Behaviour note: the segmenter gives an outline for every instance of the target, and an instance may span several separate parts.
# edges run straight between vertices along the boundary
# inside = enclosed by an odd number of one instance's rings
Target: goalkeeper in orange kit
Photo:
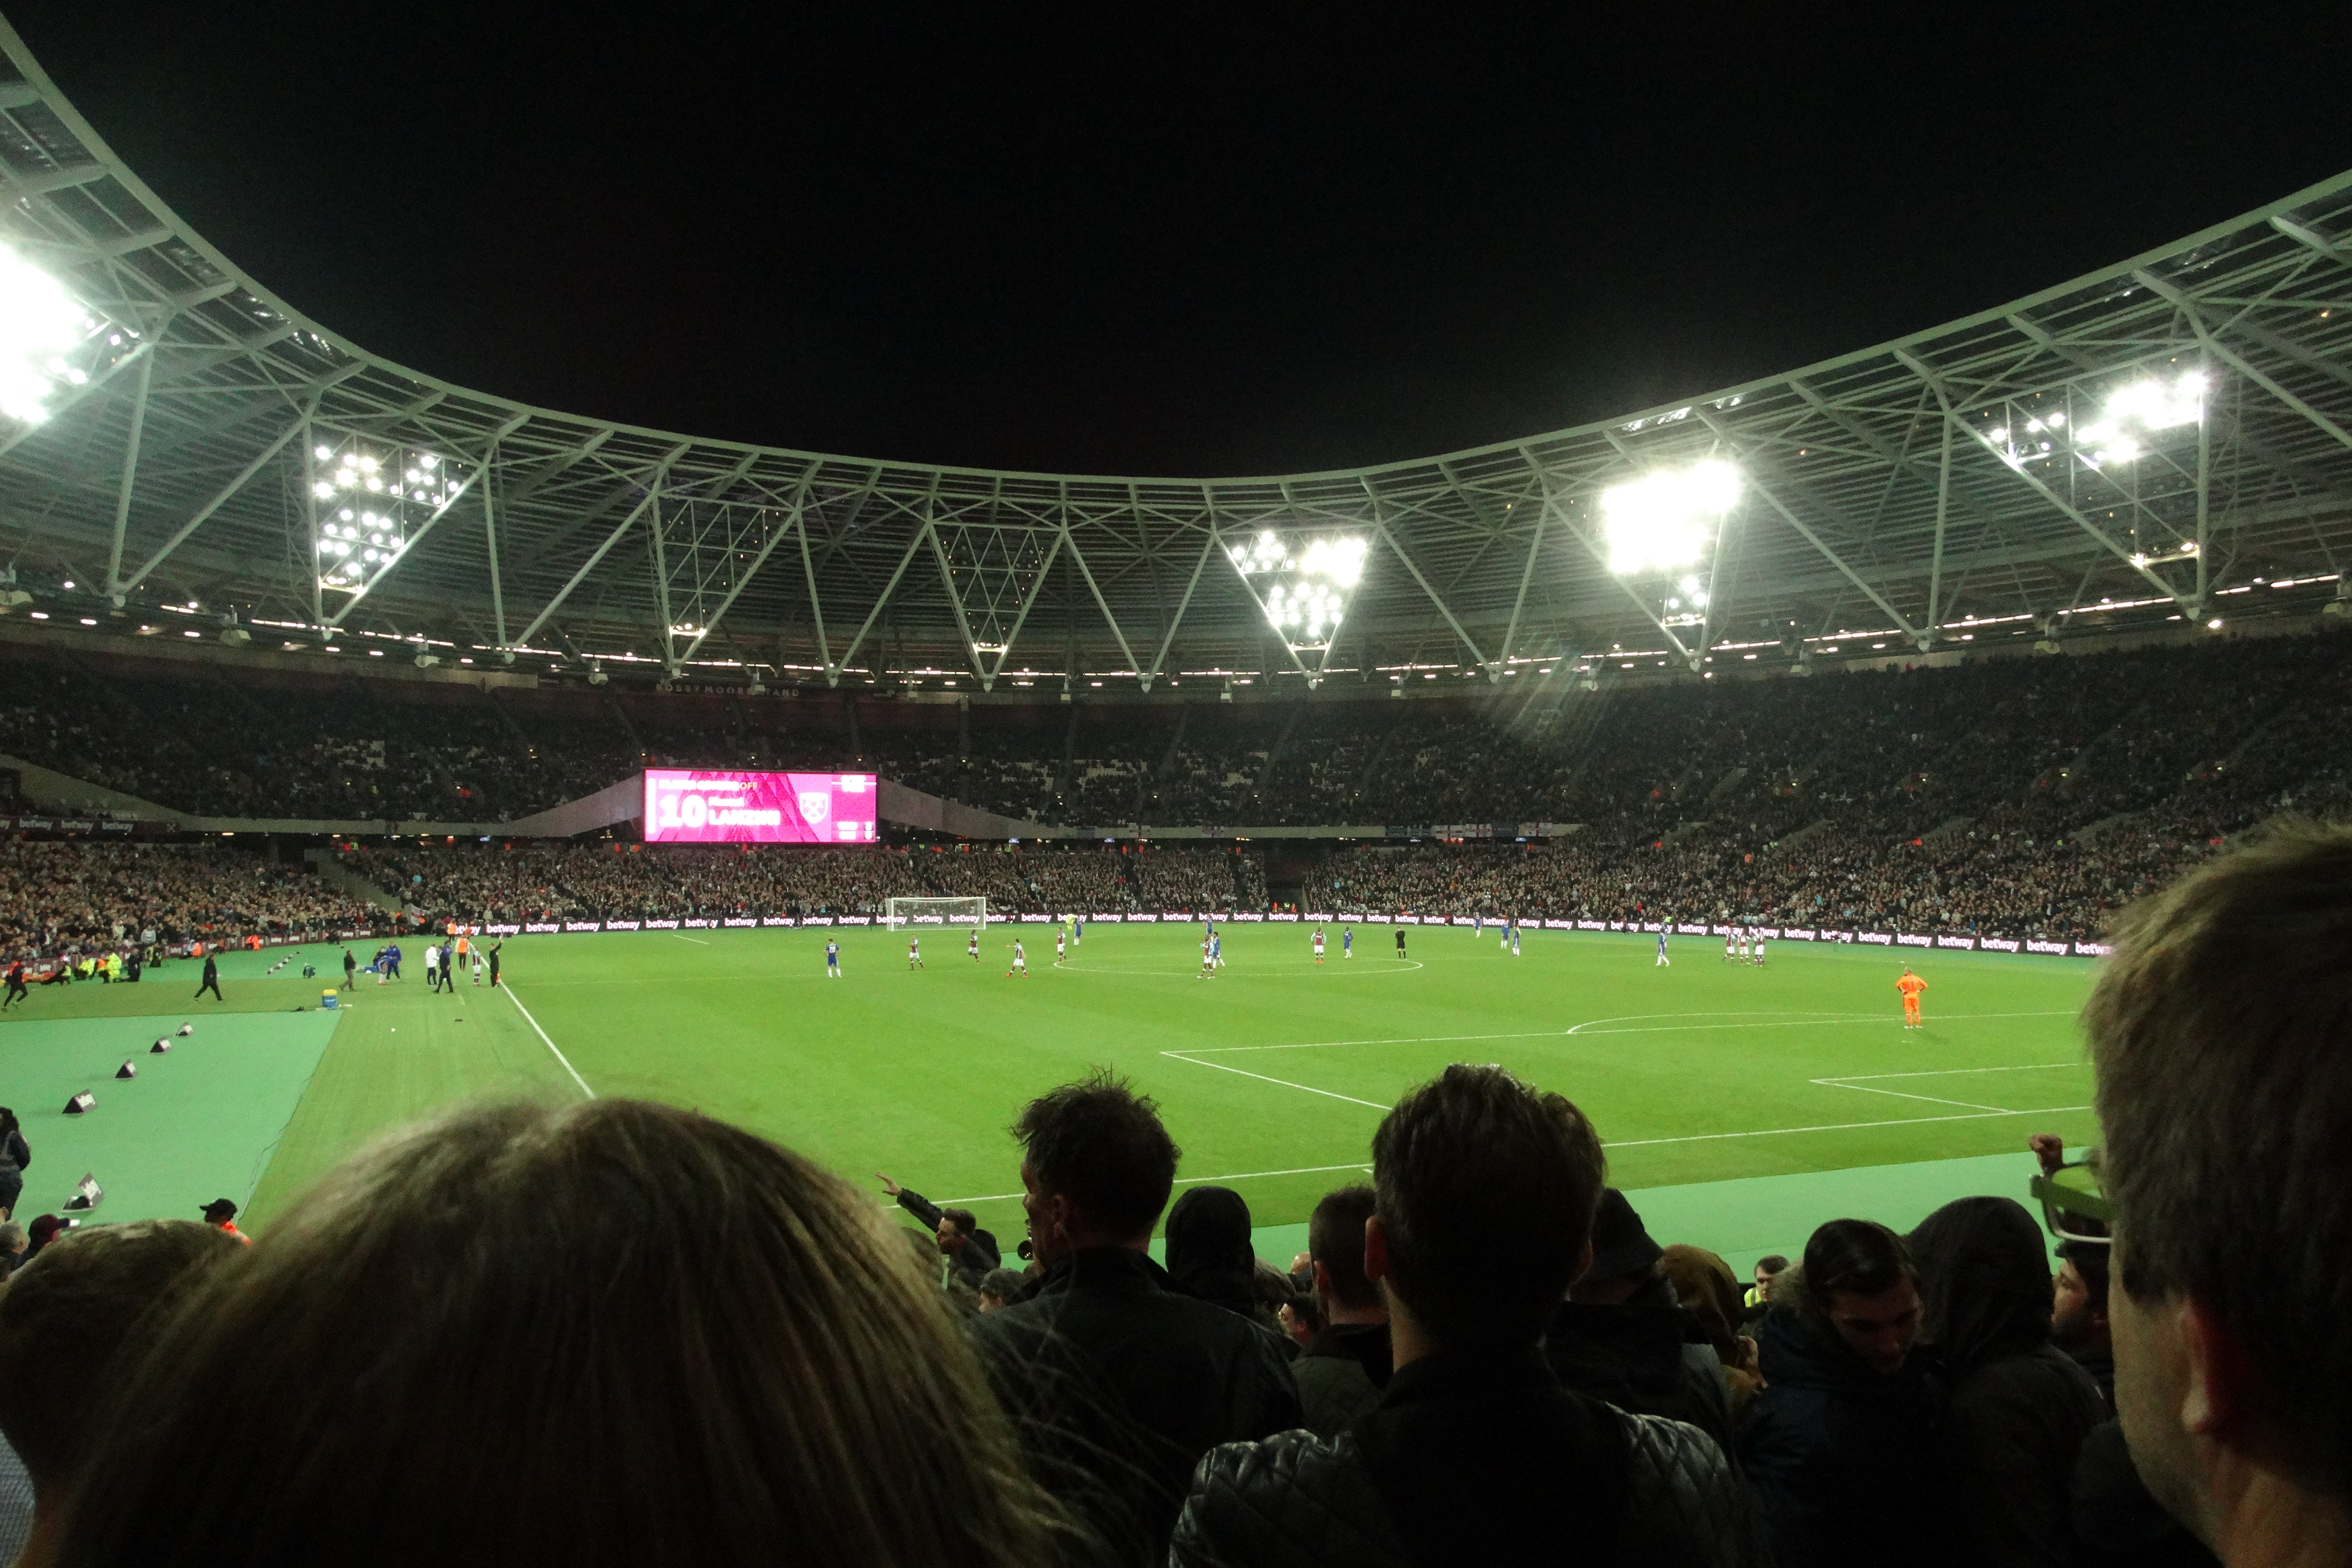
[[[1928,988],[1927,983],[1916,975],[1906,966],[1895,985],[1902,997],[1906,1029],[1922,1027],[1920,996]]]

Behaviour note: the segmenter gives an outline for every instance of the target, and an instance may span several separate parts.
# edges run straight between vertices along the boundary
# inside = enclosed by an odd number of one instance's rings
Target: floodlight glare
[[[1737,502],[1741,478],[1731,463],[1711,458],[1681,471],[1660,471],[1602,492],[1603,532],[1611,571],[1622,575],[1647,570],[1668,570],[1695,563],[1704,557],[1711,542],[1711,523]]]
[[[2096,465],[2134,461],[2146,448],[2135,432],[2145,435],[2200,423],[2208,380],[2201,372],[2186,372],[2168,384],[2154,380],[2136,381],[2111,393],[2098,421],[2078,427],[2077,440],[2094,448],[2090,459]]]
[[[1360,537],[1317,536],[1297,555],[1275,531],[1265,529],[1247,546],[1228,546],[1228,556],[1240,576],[1273,579],[1259,597],[1269,622],[1293,647],[1328,647],[1344,615],[1349,593],[1361,580],[1370,542]]]
[[[39,424],[48,416],[46,400],[58,379],[80,384],[88,375],[69,366],[63,355],[81,345],[88,317],[59,281],[5,247],[0,247],[0,416],[26,425]]]

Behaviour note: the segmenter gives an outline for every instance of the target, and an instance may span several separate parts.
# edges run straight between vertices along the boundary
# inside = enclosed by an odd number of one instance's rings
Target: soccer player
[[[488,952],[488,983],[493,989],[500,985],[500,953],[503,944],[502,940],[491,945]]]
[[[1352,926],[1343,928],[1342,942],[1344,959],[1352,959]]]
[[[1010,945],[1013,956],[1013,968],[1007,972],[1007,977],[1013,977],[1016,974],[1024,978],[1027,977],[1024,950],[1020,940],[1016,938]]]
[[[1483,910],[1475,910],[1474,915],[1474,938],[1483,936]]]
[[[1202,972],[1198,977],[1210,977],[1213,973],[1213,939],[1205,935],[1200,943],[1202,957]]]
[[[1067,942],[1067,931],[1066,927],[1057,925],[1055,931],[1055,962],[1057,965],[1064,963],[1066,958]]]
[[[1759,932],[1754,939],[1751,944],[1752,963],[1758,967],[1763,967],[1765,960],[1765,939]]]
[[[1919,997],[1929,986],[1906,965],[1896,984],[1896,987],[1902,997],[1905,1019],[1906,1029],[1923,1027]]]
[[[1213,969],[1221,969],[1225,966],[1222,954],[1222,933],[1211,936],[1210,942],[1210,949]]]
[[[840,978],[839,953],[837,941],[829,938],[825,947],[826,973],[828,979]]]
[[[1726,928],[1726,943],[1723,959],[1727,963],[1735,961],[1737,951],[1737,933],[1734,928]]]
[[[909,970],[919,969],[924,967],[919,950],[919,939],[910,934],[909,959]]]
[[[1510,928],[1509,940],[1509,950],[1514,958],[1520,956],[1520,929],[1515,921]]]
[[[1325,932],[1319,925],[1315,930],[1313,935],[1313,953],[1315,964],[1321,965],[1325,961]]]
[[[1072,916],[1072,944],[1073,950],[1082,942],[1084,923],[1083,916]]]
[[[1668,955],[1668,944],[1666,922],[1662,922],[1657,936],[1654,966],[1670,966],[1671,961]]]
[[[5,999],[0,1002],[0,1010],[20,999],[28,998],[29,989],[26,983],[24,963],[20,959],[12,964],[6,974]]]
[[[980,939],[979,929],[976,925],[971,932],[968,939],[968,953],[976,965],[980,959]]]
[[[1400,960],[1406,959],[1406,931],[1402,926],[1399,924],[1394,932],[1395,955]]]

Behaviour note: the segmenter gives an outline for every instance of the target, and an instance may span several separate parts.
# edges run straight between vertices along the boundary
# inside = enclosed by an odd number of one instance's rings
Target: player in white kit
[[[1055,964],[1061,964],[1066,961],[1067,937],[1066,929],[1057,926],[1055,933]]]
[[[1737,935],[1731,931],[1727,929],[1724,958],[1726,962],[1733,962],[1736,956]]]
[[[1758,967],[1763,967],[1765,960],[1765,938],[1759,933],[1753,941],[1751,949],[1753,964]]]
[[[1027,977],[1024,952],[1021,942],[1016,938],[1011,944],[1013,958],[1013,967],[1007,973],[1007,977],[1012,977],[1016,974],[1024,978]]]
[[[919,951],[919,940],[910,936],[909,959],[910,970],[924,967]]]

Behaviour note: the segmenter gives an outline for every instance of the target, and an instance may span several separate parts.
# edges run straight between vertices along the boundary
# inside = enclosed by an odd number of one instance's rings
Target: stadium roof
[[[836,456],[696,437],[534,408],[389,362],[296,312],[206,243],[125,167],[0,22],[0,545],[15,566],[15,605],[110,627],[213,631],[234,616],[258,644],[314,648],[397,637],[437,656],[535,669],[609,659],[685,679],[1047,685],[1079,677],[1148,689],[1176,676],[1234,671],[1383,679],[1414,667],[1504,676],[1599,658],[1678,664],[1826,648],[1940,647],[2017,629],[2194,621],[2334,596],[2352,535],[2352,172],[2178,242],[1981,314],[1795,371],[1610,420],[1423,459],[1328,473],[1194,479],[1024,473]],[[1691,508],[1603,502],[1615,486],[1721,462],[1737,477]]]

